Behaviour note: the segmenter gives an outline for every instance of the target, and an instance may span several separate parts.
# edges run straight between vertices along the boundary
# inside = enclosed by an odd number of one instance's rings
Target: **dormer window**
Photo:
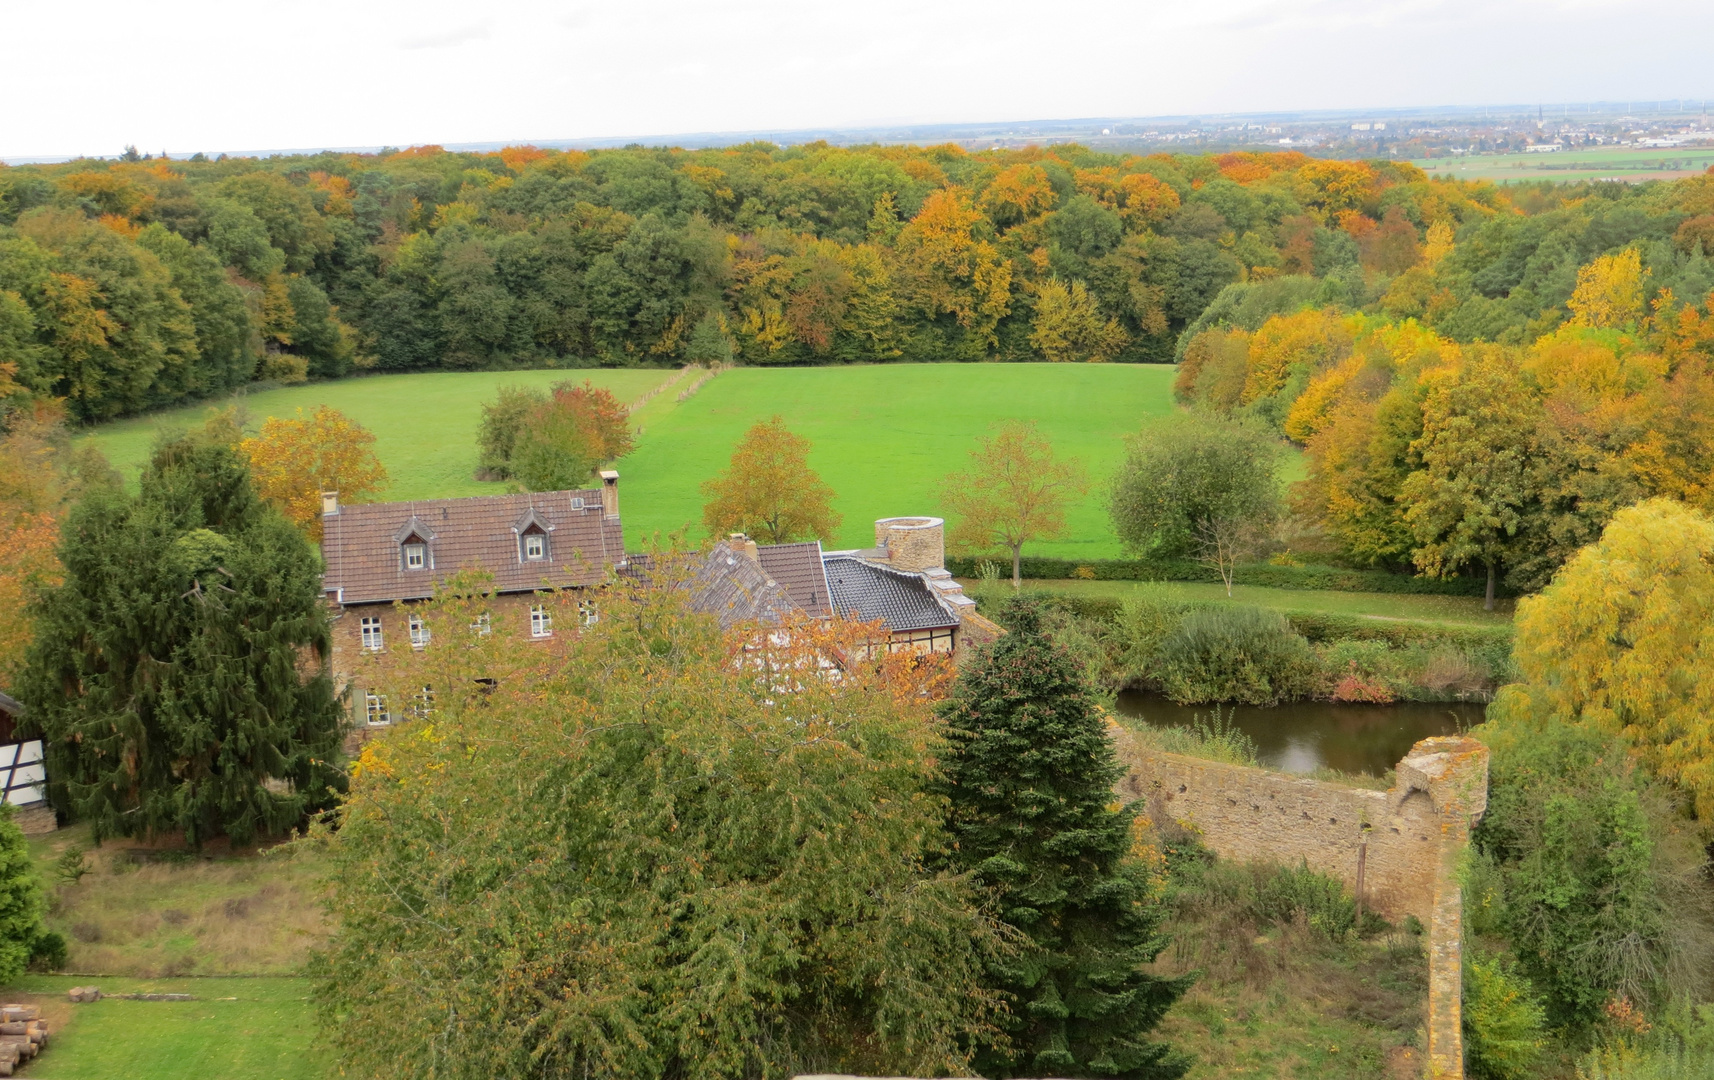
[[[535,506],[529,506],[513,525],[518,545],[517,551],[520,562],[546,561],[551,558],[550,536],[555,527]]]
[[[399,568],[404,571],[413,571],[433,569],[433,553],[430,545],[435,538],[435,532],[421,519],[413,514],[394,534],[394,540],[399,546]]]

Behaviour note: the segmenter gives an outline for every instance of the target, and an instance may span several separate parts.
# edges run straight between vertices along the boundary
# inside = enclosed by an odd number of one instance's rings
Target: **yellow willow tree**
[[[1581,550],[1539,595],[1519,600],[1516,658],[1523,681],[1504,690],[1503,707],[1590,726],[1625,737],[1655,770],[1693,793],[1699,817],[1714,815],[1714,519],[1675,501],[1655,498],[1618,512],[1597,542]]]
[[[376,436],[339,411],[323,404],[307,419],[299,408],[296,418],[268,417],[257,436],[244,439],[238,449],[249,462],[255,487],[264,499],[280,508],[287,518],[314,540],[321,538],[321,491],[337,491],[345,503],[361,502],[385,488],[389,475],[372,450]]]

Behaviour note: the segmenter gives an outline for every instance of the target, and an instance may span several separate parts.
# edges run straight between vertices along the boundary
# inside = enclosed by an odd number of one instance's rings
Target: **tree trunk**
[[[1013,582],[1015,591],[1021,590],[1021,544],[1011,544],[1013,569]]]
[[[1485,611],[1493,611],[1495,606],[1496,566],[1490,561],[1487,565],[1488,572],[1485,599]]]

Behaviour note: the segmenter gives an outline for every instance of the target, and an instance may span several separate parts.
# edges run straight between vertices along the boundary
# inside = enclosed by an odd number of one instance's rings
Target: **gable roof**
[[[478,568],[492,573],[497,592],[519,592],[597,584],[624,559],[620,519],[605,517],[599,488],[404,502],[348,505],[323,518],[323,589],[345,605],[430,597],[436,584],[460,569]],[[553,558],[547,562],[521,563],[515,525],[538,522],[553,534]],[[433,553],[432,569],[404,570],[399,551],[399,539],[413,520],[431,535],[425,537]],[[581,500],[581,509],[573,509],[573,499]]]
[[[862,621],[883,620],[890,631],[957,627],[961,619],[939,598],[920,574],[890,569],[848,554],[828,554],[822,559],[834,609],[839,613]]]
[[[742,622],[759,622],[777,624],[798,609],[786,587],[774,579],[764,565],[723,541],[713,545],[700,556],[688,584],[691,594],[691,607],[695,610],[715,615],[725,629]]]
[[[826,618],[832,615],[831,596],[823,563],[823,554],[819,540],[763,546],[758,546],[757,551],[762,567],[768,575],[786,589],[792,602],[807,615],[813,618]]]

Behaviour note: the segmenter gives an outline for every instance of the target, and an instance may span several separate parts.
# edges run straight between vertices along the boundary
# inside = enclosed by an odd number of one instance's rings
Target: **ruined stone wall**
[[[944,567],[944,520],[936,517],[897,517],[877,520],[875,524],[877,549],[886,549],[888,564],[898,569],[917,572]]]
[[[1116,787],[1122,801],[1144,800],[1148,816],[1159,823],[1176,822],[1192,830],[1221,858],[1247,862],[1300,863],[1344,881],[1372,909],[1395,921],[1414,914],[1428,930],[1429,997],[1427,1023],[1429,1076],[1435,1080],[1462,1078],[1461,1013],[1462,906],[1456,869],[1472,829],[1486,807],[1488,751],[1479,742],[1461,736],[1421,740],[1395,769],[1395,785],[1385,793],[1149,750],[1124,728],[1113,726],[1115,749],[1128,771]]]

